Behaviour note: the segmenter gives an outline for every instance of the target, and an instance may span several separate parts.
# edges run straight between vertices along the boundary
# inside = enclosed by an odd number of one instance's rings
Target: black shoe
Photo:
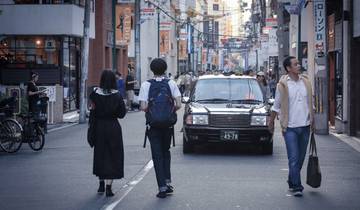
[[[114,193],[112,192],[111,185],[106,185],[106,197],[110,197],[114,196]]]
[[[171,194],[175,191],[174,190],[173,186],[169,185],[167,185],[167,189],[166,192],[165,190],[166,194]]]
[[[303,192],[300,190],[296,190],[298,191],[294,191],[293,194],[295,197],[302,197],[303,196]]]
[[[159,198],[166,198],[167,194],[166,191],[160,191],[156,196]]]
[[[99,187],[97,191],[99,193],[104,193],[105,191],[105,182],[103,181],[99,181]]]

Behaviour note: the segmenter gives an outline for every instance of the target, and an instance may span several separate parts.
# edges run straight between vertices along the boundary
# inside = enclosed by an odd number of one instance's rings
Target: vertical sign
[[[314,7],[315,27],[315,58],[321,58],[325,56],[325,52],[326,46],[325,47],[326,41],[326,19],[325,4],[324,0],[320,0],[322,1],[314,1]]]
[[[168,30],[160,30],[160,53],[161,55],[165,55],[169,53],[170,37],[169,39],[170,34],[170,31]]]

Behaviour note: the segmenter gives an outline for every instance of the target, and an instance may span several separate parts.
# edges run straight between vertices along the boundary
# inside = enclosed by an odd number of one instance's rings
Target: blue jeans
[[[310,126],[304,126],[306,127],[287,128],[286,132],[282,132],[285,140],[287,152],[289,169],[288,183],[290,188],[294,189],[296,191],[302,191],[304,188],[301,183],[301,176],[300,172],[305,158],[307,147],[309,140],[310,130]]]
[[[160,191],[165,191],[167,188],[167,184],[171,184],[171,179],[170,164],[171,160],[170,149],[172,133],[172,128],[166,129],[160,128],[162,129],[156,128],[150,128],[148,136],[151,146],[152,157],[154,165],[155,172],[158,185]]]

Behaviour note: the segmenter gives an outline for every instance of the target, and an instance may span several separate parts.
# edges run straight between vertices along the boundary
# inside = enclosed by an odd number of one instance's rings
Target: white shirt
[[[287,81],[289,96],[289,112],[288,127],[293,128],[297,127],[301,127],[310,125],[310,114],[309,110],[308,101],[307,90],[304,82],[301,78],[297,81],[292,80],[289,76]],[[274,105],[272,106],[272,110],[280,114],[281,106],[281,93],[277,88],[276,92]]]
[[[138,99],[139,101],[143,101],[148,102],[148,95],[151,83],[147,81],[146,81],[142,83],[140,90]],[[181,97],[181,94],[177,85],[173,80],[169,80],[169,82],[168,82],[173,98],[180,97]],[[165,78],[163,77],[156,77],[155,80],[160,81]]]

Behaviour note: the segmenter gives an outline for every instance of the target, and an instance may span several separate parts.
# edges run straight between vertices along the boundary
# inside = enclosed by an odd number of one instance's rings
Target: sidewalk
[[[336,133],[335,130],[331,129],[330,130],[329,134],[335,137],[343,142],[347,144],[357,151],[358,152],[360,152],[360,138],[355,137],[351,136],[349,136],[345,134]]]

